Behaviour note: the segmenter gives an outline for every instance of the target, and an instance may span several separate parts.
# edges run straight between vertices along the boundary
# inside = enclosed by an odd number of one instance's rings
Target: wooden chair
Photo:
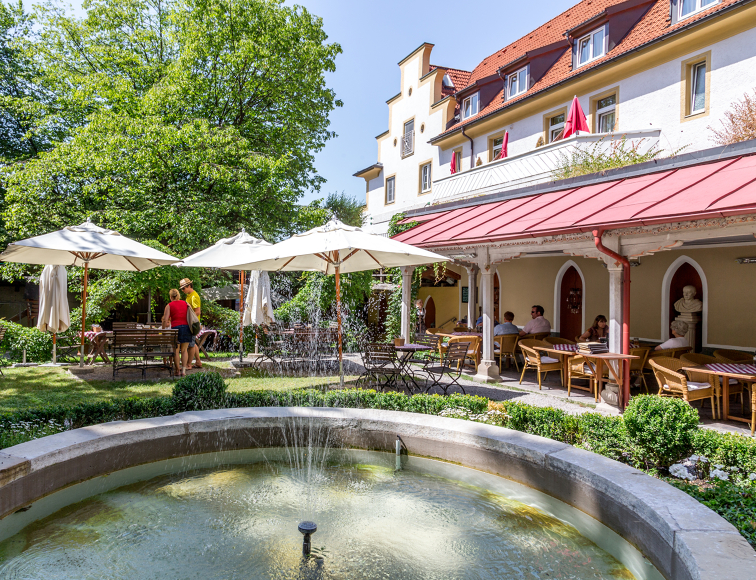
[[[515,334],[494,336],[494,357],[499,359],[499,368],[501,371],[503,359],[508,360],[508,369],[510,364],[509,360],[513,361],[517,371],[519,372],[519,367],[516,355],[517,344],[519,340],[519,335]]]
[[[732,363],[753,363],[755,354],[742,351],[723,349],[719,349],[714,351],[713,355],[717,362]]]
[[[595,399],[598,399],[597,387],[596,389],[597,382],[595,377],[591,368],[587,363],[585,357],[579,355],[571,358],[568,367],[568,398],[571,394],[572,378],[587,380],[589,381],[589,388]]]
[[[646,391],[648,394],[649,391],[644,372],[647,360],[652,348],[650,347],[638,347],[630,349],[630,354],[640,357],[637,359],[630,359],[630,374],[631,378],[638,378],[642,381]]]
[[[452,336],[446,344],[439,343],[439,349],[440,357],[442,362],[451,345],[458,343],[465,343],[469,344],[467,358],[474,359],[477,365],[480,352],[481,337],[475,336]]]
[[[562,364],[559,360],[543,354],[534,348],[538,346],[551,346],[542,341],[531,339],[520,339],[518,343],[524,358],[524,364],[520,380],[521,385],[526,370],[531,369],[536,371],[538,377],[539,391],[542,387],[542,373],[546,374],[551,371],[559,371],[563,380],[562,372],[563,368]]]
[[[654,347],[649,353],[644,369],[654,372],[649,362],[655,358],[675,358],[679,359],[681,355],[692,351],[692,347],[680,347],[676,348],[657,350]]]
[[[689,364],[677,358],[667,357],[656,357],[648,361],[654,372],[660,387],[658,396],[680,397],[689,403],[696,400],[710,399],[713,412],[715,408],[715,393],[714,389],[709,381],[704,382],[690,381],[680,370]]]

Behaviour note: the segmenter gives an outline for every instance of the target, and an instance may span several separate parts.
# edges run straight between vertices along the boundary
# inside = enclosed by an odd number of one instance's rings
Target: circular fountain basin
[[[301,559],[301,537],[296,528],[302,520],[316,520],[319,530],[313,537],[313,553],[323,552],[304,571],[323,578],[373,577],[435,577],[497,578],[518,576],[506,566],[522,562],[516,572],[523,577],[551,578],[548,569],[566,573],[568,567],[574,577],[699,579],[756,578],[756,554],[730,524],[685,494],[630,467],[568,445],[506,429],[459,420],[398,412],[348,409],[266,408],[210,411],[93,426],[28,442],[0,452],[0,536],[5,566],[22,565],[38,545],[37,565],[71,549],[68,542],[91,543],[86,534],[67,535],[61,544],[47,543],[62,536],[38,531],[59,530],[65,520],[78,532],[85,530],[103,504],[117,507],[126,515],[102,519],[100,547],[109,545],[107,538],[126,538],[125,549],[131,548],[122,526],[138,523],[137,513],[159,513],[171,520],[164,526],[144,524],[138,531],[155,547],[166,530],[177,530],[170,544],[196,555],[201,546],[224,544],[226,551],[213,556],[227,563],[236,549],[250,573],[263,559],[251,557],[250,538],[262,528],[248,525],[255,512],[247,505],[232,502],[288,480],[279,496],[297,498],[297,502],[270,503],[257,521],[267,522],[262,537],[274,553]],[[190,521],[213,522],[213,517],[197,517],[210,501],[230,502],[237,508],[213,510],[221,540],[207,542],[209,532],[196,535]],[[297,487],[304,472],[312,476],[313,449],[335,448],[320,467],[327,476],[314,486]],[[409,456],[396,473],[391,454],[398,434]],[[170,567],[188,559],[167,551],[163,576],[172,576]],[[177,509],[173,503],[188,486],[195,492],[181,496],[199,511]],[[270,570],[291,571],[289,565],[275,564],[265,572],[244,577],[270,577]],[[481,562],[491,567],[455,569],[461,562]],[[356,457],[344,448],[384,451]],[[128,514],[128,497],[145,509]],[[369,557],[377,539],[385,556]],[[541,546],[541,556],[526,558],[533,545]],[[206,485],[215,479],[224,480],[223,486]],[[221,498],[206,497],[216,487]],[[337,497],[350,508],[339,511]],[[437,519],[424,519],[416,514],[431,514]],[[588,556],[595,565],[583,569]],[[325,496],[306,496],[322,489]],[[188,549],[192,538],[201,544]],[[429,563],[442,567],[428,572]],[[115,574],[109,577],[141,577]],[[438,545],[428,539],[442,538]],[[376,568],[379,561],[389,569]]]

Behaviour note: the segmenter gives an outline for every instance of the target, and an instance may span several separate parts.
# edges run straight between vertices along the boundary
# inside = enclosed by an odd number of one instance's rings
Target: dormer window
[[[678,16],[678,20],[680,20],[705,9],[719,2],[716,0],[678,0],[679,11]]]
[[[480,94],[476,93],[464,99],[462,107],[462,115],[463,119],[469,118],[478,114],[479,110],[479,95]]]
[[[453,82],[449,76],[448,74],[444,74],[442,81],[443,88],[444,87],[449,88],[453,88],[455,87]]]
[[[582,66],[605,55],[606,53],[606,41],[607,37],[605,27],[604,26],[578,39],[576,43],[577,61],[577,67]]]
[[[525,93],[528,89],[528,66],[506,76],[506,98],[508,100],[520,94]]]

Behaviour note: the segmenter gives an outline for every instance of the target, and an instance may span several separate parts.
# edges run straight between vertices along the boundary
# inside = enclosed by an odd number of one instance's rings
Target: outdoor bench
[[[113,333],[113,376],[115,377],[117,371],[127,368],[140,368],[144,379],[148,368],[163,368],[169,370],[171,377],[174,373],[174,355],[177,347],[178,331],[170,329],[115,329]],[[153,362],[158,360],[158,364],[149,364]]]

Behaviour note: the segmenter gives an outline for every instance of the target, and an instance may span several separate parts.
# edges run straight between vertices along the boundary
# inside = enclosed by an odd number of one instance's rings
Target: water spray
[[[395,444],[396,454],[396,470],[401,470],[402,466],[401,465],[401,450],[402,446],[400,437],[397,435]]]

